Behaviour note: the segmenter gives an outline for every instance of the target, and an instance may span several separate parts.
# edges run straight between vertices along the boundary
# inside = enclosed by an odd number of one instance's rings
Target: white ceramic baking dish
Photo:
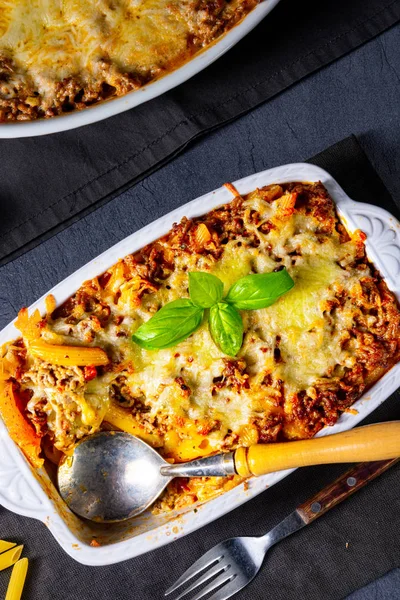
[[[244,19],[205,50],[196,55],[189,61],[179,68],[167,75],[119,98],[108,100],[83,110],[51,118],[32,121],[0,124],[0,138],[13,138],[37,136],[49,134],[68,130],[93,123],[121,113],[156,97],[177,86],[203,70],[225,53],[246,35],[277,5],[280,0],[262,0]]]
[[[33,473],[24,457],[9,437],[4,424],[0,421],[0,504],[14,512],[44,521],[58,542],[67,553],[79,562],[90,565],[104,565],[126,560],[168,543],[199,528],[244,503],[288,475],[291,471],[279,472],[251,480],[247,489],[242,485],[198,507],[195,513],[192,506],[181,513],[154,516],[149,513],[127,522],[103,526],[80,520],[67,509],[46,472]],[[293,164],[274,168],[242,179],[233,183],[242,194],[259,187],[276,182],[303,181],[322,181],[335,201],[340,215],[349,231],[360,227],[368,236],[367,249],[369,257],[380,271],[392,291],[400,298],[400,224],[389,212],[374,206],[352,201],[333,178],[323,170],[310,164]],[[184,216],[191,217],[202,215],[217,206],[232,200],[231,194],[223,187],[197,199],[168,214],[123,240],[80,269],[51,290],[60,305],[86,280],[102,273],[119,259],[165,234],[173,224]],[[351,428],[363,419],[400,386],[400,363],[394,367],[354,405],[357,415],[343,414],[336,425],[321,431],[319,435],[331,434]],[[12,323],[0,332],[0,345],[20,334]],[[44,309],[44,296],[30,307]],[[93,535],[97,536],[100,547],[89,546]]]

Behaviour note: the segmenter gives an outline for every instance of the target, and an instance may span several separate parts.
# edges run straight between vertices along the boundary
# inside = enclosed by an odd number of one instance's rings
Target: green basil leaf
[[[198,328],[201,323],[203,315],[203,309],[195,306],[189,299],[178,299],[165,305],[150,319],[141,325],[132,336],[132,340],[141,347],[149,350],[169,348],[176,345],[187,338]]]
[[[189,272],[189,292],[192,302],[197,306],[203,308],[209,308],[211,307],[222,299],[223,291],[223,282],[217,277],[211,274],[204,272]]]
[[[243,338],[243,324],[241,315],[236,308],[224,302],[221,302],[210,308],[210,315],[209,324],[211,336],[216,344],[226,354],[230,356],[236,356],[241,347]]]
[[[294,286],[294,282],[286,269],[282,269],[281,271],[275,272],[248,275],[240,279],[231,287],[225,300],[226,302],[241,310],[251,310],[265,308],[271,305],[281,296],[287,292]]]

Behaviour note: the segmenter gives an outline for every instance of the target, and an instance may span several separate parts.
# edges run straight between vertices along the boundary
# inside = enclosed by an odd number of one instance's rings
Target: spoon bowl
[[[60,494],[72,511],[84,518],[99,522],[115,522],[129,519],[143,512],[161,493],[172,478],[161,474],[161,467],[169,464],[160,455],[147,444],[138,438],[124,432],[104,431],[85,438],[77,444],[71,457],[67,457],[58,470],[58,482]]]

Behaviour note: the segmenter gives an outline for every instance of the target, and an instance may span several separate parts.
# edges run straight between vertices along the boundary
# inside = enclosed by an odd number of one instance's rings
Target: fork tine
[[[220,589],[214,594],[210,596],[208,600],[226,600],[235,594],[243,588],[248,582],[244,584],[240,582],[240,578],[239,580],[235,577]]]
[[[165,595],[166,596],[178,589],[181,585],[185,583],[196,575],[203,570],[210,566],[214,563],[220,561],[223,556],[223,549],[216,546],[209,550],[184,572],[181,576],[171,587],[166,590]]]
[[[227,572],[223,572],[220,576],[215,579],[195,595],[192,600],[200,600],[204,596],[211,592],[216,588],[234,579],[237,576],[234,574],[229,575]]]
[[[187,588],[181,592],[181,594],[174,600],[180,600],[184,596],[213,577],[217,575],[222,571],[226,571],[232,566],[229,564],[223,564],[219,561],[215,566],[210,569],[205,571],[201,577],[197,579]]]

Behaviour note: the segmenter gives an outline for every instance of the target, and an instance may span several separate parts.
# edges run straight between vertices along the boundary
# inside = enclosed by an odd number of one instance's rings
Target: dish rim
[[[244,491],[243,484],[198,507],[195,514],[193,510],[151,530],[125,540],[95,548],[83,543],[73,534],[32,472],[27,461],[9,436],[0,418],[0,504],[14,512],[44,521],[62,548],[73,558],[82,564],[100,566],[116,563],[137,556],[166,544],[211,522],[244,503],[291,473],[294,469],[271,474],[249,481],[249,489]],[[341,219],[350,231],[361,227],[369,236],[366,243],[368,256],[379,270],[392,292],[400,299],[400,222],[387,211],[370,204],[355,202],[349,198],[333,177],[321,168],[305,163],[294,163],[259,172],[234,182],[235,187],[243,194],[263,185],[293,181],[322,181],[334,201]],[[48,293],[54,294],[58,305],[67,299],[82,282],[103,272],[123,256],[137,250],[166,233],[174,222],[185,216],[189,218],[203,215],[213,208],[232,200],[232,195],[222,186],[172,211],[122,240],[79,269],[55,286],[30,307],[44,311],[44,300]],[[360,399],[352,406],[359,411],[357,415],[343,413],[336,425],[322,430],[318,435],[327,435],[351,428],[367,416],[400,386],[400,363],[396,364]],[[0,344],[20,335],[11,322],[0,333]],[[177,535],[172,535],[172,528],[178,526]]]
[[[259,4],[248,13],[243,19],[204,50],[200,52],[180,67],[160,78],[150,82],[146,85],[123,96],[110,99],[82,110],[49,118],[30,121],[0,123],[0,139],[11,139],[41,136],[70,130],[97,122],[119,114],[146,102],[170,90],[183,83],[210,65],[235,45],[265,18],[281,0],[262,0]]]

